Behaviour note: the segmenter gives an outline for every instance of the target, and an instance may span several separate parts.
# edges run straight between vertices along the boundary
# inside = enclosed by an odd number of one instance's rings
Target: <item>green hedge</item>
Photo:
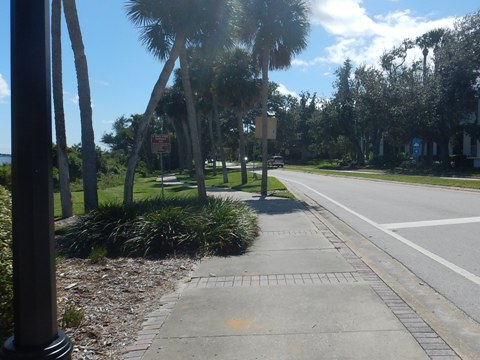
[[[0,166],[0,186],[2,186],[8,189],[11,189],[12,182],[11,175],[11,164],[3,164],[1,165]]]
[[[3,342],[6,338],[12,334],[13,322],[13,317],[12,300],[13,296],[12,279],[12,252],[11,248],[12,244],[12,230],[11,207],[11,194],[4,187],[0,186],[0,341]]]
[[[59,243],[60,248],[66,255],[86,258],[94,249],[105,248],[109,257],[122,256],[140,256],[161,257],[181,253],[199,255],[207,254],[228,255],[244,252],[255,238],[258,232],[257,218],[252,209],[242,202],[229,199],[209,198],[205,201],[178,198],[164,201],[157,199],[142,201],[129,206],[118,204],[108,204],[83,216],[67,230],[63,238]]]

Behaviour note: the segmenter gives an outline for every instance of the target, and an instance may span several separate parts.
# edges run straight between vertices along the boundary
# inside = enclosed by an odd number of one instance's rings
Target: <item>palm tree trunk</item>
[[[124,203],[127,204],[132,203],[133,199],[133,190],[135,171],[137,165],[138,159],[142,144],[145,138],[150,119],[153,114],[158,103],[164,92],[167,83],[175,65],[175,62],[185,41],[185,36],[178,33],[174,43],[168,60],[166,61],[158,79],[154,87],[142,119],[135,135],[133,150],[129,157],[126,171],[124,189]]]
[[[212,164],[212,175],[216,177],[216,161],[217,155],[216,144],[213,131],[213,123],[214,111],[212,110],[208,116],[208,121],[209,133],[212,150],[213,163]]]
[[[262,87],[261,91],[262,103],[262,171],[261,192],[261,196],[267,196],[268,183],[268,169],[267,165],[268,153],[268,141],[267,137],[268,123],[268,113],[267,115],[268,107],[268,75],[269,67],[270,49],[265,45],[262,62]]]
[[[248,180],[247,179],[247,173],[245,155],[245,137],[244,133],[242,116],[241,115],[237,115],[237,123],[239,134],[239,155],[241,167],[241,182],[242,184],[246,184]]]
[[[187,169],[190,177],[191,175],[191,178],[194,174],[192,163],[193,163],[192,156],[192,145],[190,133],[187,121],[182,121],[182,127],[185,139],[186,151],[186,158],[185,158],[187,165]]]
[[[355,139],[354,142],[354,148],[355,146],[357,165],[359,166],[363,166],[365,165],[365,161],[364,152],[362,151],[362,147],[358,139]]]
[[[203,168],[203,161],[201,152],[201,148],[195,107],[193,96],[193,92],[191,86],[188,67],[188,63],[186,53],[185,43],[180,53],[180,66],[182,77],[182,83],[184,90],[187,109],[187,115],[190,131],[193,154],[195,165],[195,173],[197,184],[198,198],[202,200],[207,198],[205,183]]]
[[[168,120],[172,126],[176,135],[177,142],[178,146],[178,169],[180,173],[184,173],[183,172],[185,165],[185,150],[184,150],[186,146],[185,143],[185,138],[183,133],[181,127],[179,127],[176,121],[175,121],[170,117],[168,117]]]
[[[214,94],[213,102],[214,116],[216,127],[218,142],[218,146],[217,146],[220,152],[220,156],[222,164],[223,179],[223,183],[228,183],[228,172],[226,164],[226,156],[224,147],[223,142],[223,137],[221,129],[221,125],[218,110],[218,105],[217,100],[215,95]]]
[[[92,123],[92,111],[89,81],[88,68],[76,6],[75,0],[63,0],[65,17],[74,55],[78,86],[79,105],[80,109],[82,149],[82,169],[84,196],[84,204],[85,212],[98,208],[97,180],[96,161],[96,153],[93,126]]]
[[[439,142],[440,152],[440,156],[443,168],[450,168],[450,156],[449,149],[450,139],[448,138],[441,138]]]
[[[62,68],[61,41],[61,0],[52,0],[51,20],[52,52],[52,78],[56,136],[58,165],[60,185],[60,194],[62,214],[63,218],[71,217],[73,214],[69,172],[66,137],[63,97]]]

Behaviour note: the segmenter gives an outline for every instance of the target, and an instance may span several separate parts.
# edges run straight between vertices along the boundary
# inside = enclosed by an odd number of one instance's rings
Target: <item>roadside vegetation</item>
[[[333,176],[340,176],[401,182],[416,184],[475,189],[480,189],[480,173],[465,170],[456,172],[450,171],[446,171],[436,168],[419,168],[415,170],[411,168],[407,169],[398,167],[391,169],[380,169],[368,168],[352,169],[346,168],[342,169],[338,162],[329,161],[325,161],[315,165],[289,165],[287,169]]]
[[[254,240],[258,230],[256,216],[252,209],[242,202],[226,199],[209,197],[205,200],[185,197],[172,197],[167,200],[152,198],[125,205],[117,203],[100,205],[98,209],[80,217],[66,232],[59,244],[63,254],[70,256],[85,258],[101,252],[108,257],[138,257],[163,258],[173,255],[231,255],[243,253]]]
[[[259,176],[249,172],[249,181],[246,185],[241,183],[241,172],[238,170],[228,170],[228,182],[223,184],[223,179],[221,174],[213,175],[211,168],[205,171],[206,187],[214,187],[223,188],[254,193],[260,193],[261,181]],[[161,176],[150,174],[143,177],[137,176],[134,186],[134,201],[140,201],[161,196],[161,182],[156,180]],[[171,185],[165,182],[164,193],[166,199],[176,198],[178,197],[195,199],[197,191],[195,187],[196,181],[194,177],[191,177],[187,174],[176,174],[177,178],[182,184]],[[100,179],[98,194],[100,204],[115,203],[121,203],[123,199],[123,184],[107,186]],[[269,177],[268,191],[269,195],[281,197],[293,198],[293,196],[279,180],[273,177]],[[78,185],[72,193],[73,205],[73,213],[76,215],[84,215],[83,196],[82,185]],[[54,214],[55,218],[61,218],[60,193],[54,192]]]
[[[13,324],[13,299],[12,276],[12,231],[11,208],[11,197],[9,191],[0,185],[0,341],[2,341],[12,334]]]

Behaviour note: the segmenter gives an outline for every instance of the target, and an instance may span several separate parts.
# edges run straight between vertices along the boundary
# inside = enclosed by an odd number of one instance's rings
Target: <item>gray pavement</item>
[[[202,260],[183,290],[159,301],[159,310],[146,320],[146,325],[140,334],[136,344],[127,348],[125,359],[199,359],[203,360],[220,359],[367,359],[371,360],[380,359],[459,359],[446,343],[397,295],[329,230],[305,204],[294,200],[269,197],[265,198],[245,193],[216,191],[214,195],[232,197],[245,201],[255,209],[259,216],[260,235],[246,254],[233,257],[213,257]]]

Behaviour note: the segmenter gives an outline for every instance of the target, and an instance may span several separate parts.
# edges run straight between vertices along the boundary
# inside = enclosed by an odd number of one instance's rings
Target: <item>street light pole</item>
[[[49,5],[49,0],[11,0],[11,58],[12,106],[12,199],[13,255],[14,314],[14,336],[8,339],[0,350],[0,359],[69,359],[73,345],[63,332],[58,330],[57,319],[55,273],[55,260],[53,236],[53,216],[51,107]]]

